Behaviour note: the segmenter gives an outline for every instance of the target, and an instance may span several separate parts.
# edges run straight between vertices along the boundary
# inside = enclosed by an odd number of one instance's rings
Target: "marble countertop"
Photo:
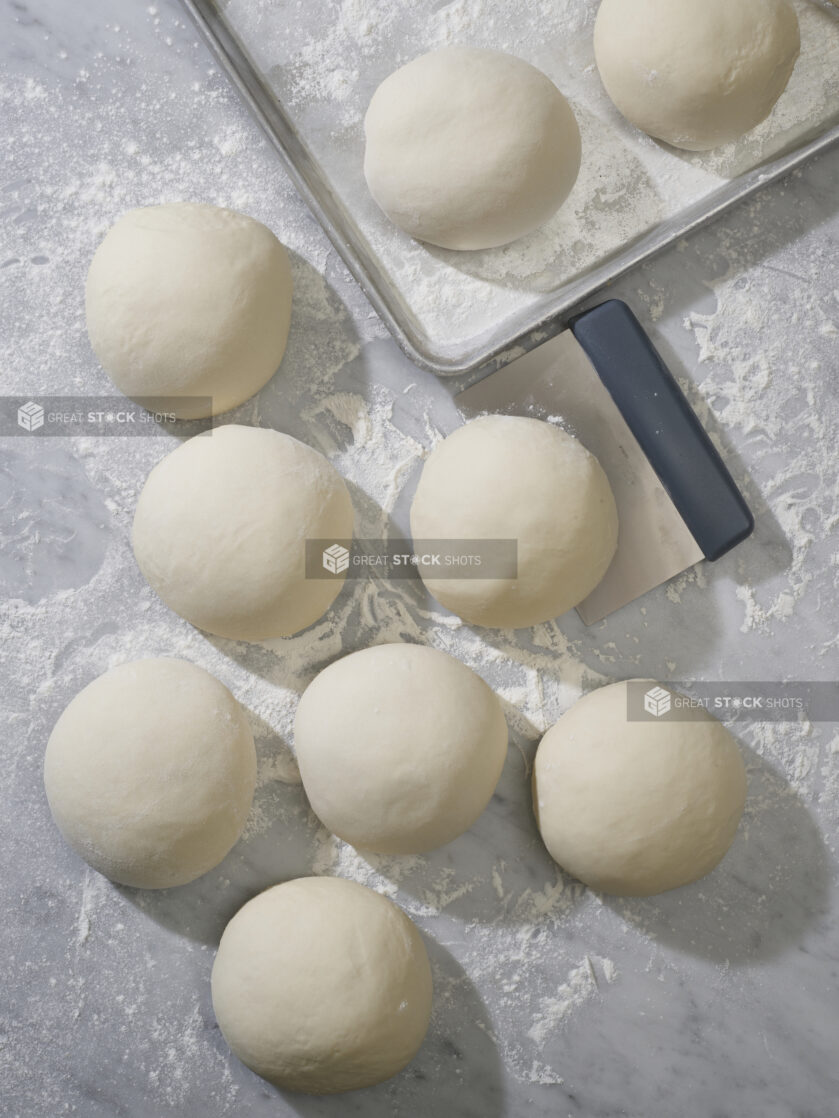
[[[699,567],[589,630],[573,615],[525,634],[478,633],[435,610],[416,586],[348,585],[326,622],[287,642],[252,647],[206,638],[163,608],[134,566],[128,537],[135,498],[147,473],[175,439],[6,439],[0,457],[0,578],[2,582],[4,776],[1,820],[0,1111],[19,1118],[217,1116],[540,1118],[828,1118],[837,1100],[839,910],[836,849],[839,747],[836,724],[752,723],[736,728],[750,773],[747,813],[726,861],[703,882],[654,899],[626,900],[595,896],[559,872],[539,843],[528,802],[528,770],[539,735],[583,689],[609,678],[800,680],[835,678],[839,655],[836,552],[839,424],[839,150],[833,151],[613,286],[641,318],[715,439],[756,514],[755,536],[716,564]],[[402,525],[423,450],[454,424],[453,385],[411,368],[376,318],[175,1],[68,4],[63,0],[18,0],[6,8],[0,42],[4,131],[0,327],[4,394],[107,394],[111,389],[85,341],[82,290],[88,260],[112,219],[129,206],[185,198],[235,206],[270,224],[292,251],[296,302],[288,351],[279,375],[232,418],[283,429],[323,449],[349,479],[363,536]],[[224,922],[249,896],[280,879],[312,872],[345,874],[395,896],[423,929],[434,966],[435,1012],[427,1041],[409,1069],[376,1089],[325,1099],[284,1094],[262,1082],[229,1054],[213,1018],[207,979]],[[246,835],[221,866],[190,886],[157,894],[114,886],[86,868],[59,839],[44,800],[40,766],[51,725],[74,693],[119,659],[182,654],[220,676],[251,711],[260,758],[259,788]],[[344,650],[387,639],[427,640],[462,657],[501,692],[511,724],[511,748],[496,797],[471,832],[427,858],[364,859],[326,834],[308,811],[288,744],[295,697],[317,670]]]

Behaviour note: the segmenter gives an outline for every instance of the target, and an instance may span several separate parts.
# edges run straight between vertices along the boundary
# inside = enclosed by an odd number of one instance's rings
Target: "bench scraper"
[[[721,458],[677,384],[630,309],[619,300],[610,300],[576,317],[565,331],[460,393],[455,400],[466,419],[489,412],[558,420],[598,458],[612,486],[620,521],[617,552],[603,580],[576,609],[585,624],[589,626],[702,560],[716,560],[753,532],[754,518]]]

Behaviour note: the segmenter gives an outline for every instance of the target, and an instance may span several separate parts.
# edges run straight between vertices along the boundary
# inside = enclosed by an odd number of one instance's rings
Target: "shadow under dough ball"
[[[86,318],[92,348],[116,386],[130,398],[149,398],[150,407],[185,419],[220,414],[249,399],[269,381],[282,361],[289,330],[292,294],[291,268],[285,248],[265,225],[242,213],[206,204],[176,203],[131,209],[111,227],[91,261],[86,287]]]
[[[348,540],[353,534],[353,508],[344,480],[322,454],[288,435],[268,429],[226,425],[192,438],[170,453],[151,471],[137,502],[132,535],[135,557],[146,580],[169,607],[197,627],[223,638],[252,641],[291,635],[313,624],[327,611],[343,586],[343,577],[307,577],[306,541],[311,539]]]
[[[465,664],[438,650],[413,644],[383,644],[353,653],[328,666],[313,680],[301,698],[295,718],[295,749],[304,787],[314,811],[324,825],[343,840],[362,849],[391,854],[418,853],[444,845],[468,829],[483,811],[493,794],[506,757],[508,732],[500,701],[483,680]]]
[[[73,699],[57,722],[47,745],[44,767],[45,788],[52,815],[66,841],[92,867],[114,881],[134,887],[159,889],[185,884],[218,865],[238,840],[251,806],[256,776],[255,747],[245,712],[226,687],[200,667],[176,658],[153,658],[124,663],[94,680]]]
[[[212,1003],[221,1031],[232,1050],[253,1071],[283,1089],[326,1095],[373,1085],[395,1075],[413,1058],[423,1041],[430,1019],[432,988],[430,967],[423,940],[411,920],[390,900],[359,884],[338,878],[300,878],[272,887],[247,903],[230,921],[222,936],[212,973]]]
[[[745,804],[746,775],[739,749],[730,732],[700,706],[678,709],[679,718],[659,721],[643,715],[643,694],[658,686],[652,679],[613,683],[589,693],[572,706],[544,736],[537,749],[533,773],[533,798],[538,827],[549,853],[560,866],[595,890],[622,896],[649,896],[693,882],[711,871],[720,862],[733,841]],[[629,698],[638,699],[639,718],[629,718]]]
[[[594,48],[599,73],[608,94],[625,118],[649,135],[682,149],[703,151],[738,139],[766,118],[787,86],[801,47],[796,12],[786,0],[602,0],[594,27]]]
[[[527,62],[503,52],[466,47],[447,47],[421,56],[391,74],[375,91],[366,115],[364,173],[373,198],[388,217],[412,237],[447,249],[474,250],[501,246],[530,232],[547,221],[567,198],[577,178],[581,160],[580,132],[570,105],[547,76]]]
[[[605,474],[595,457],[576,439],[551,423],[534,419],[502,415],[488,415],[469,421],[438,444],[430,453],[422,471],[411,508],[411,532],[416,540],[516,540],[516,578],[433,578],[419,568],[426,588],[441,604],[471,624],[502,628],[524,628],[554,619],[582,601],[604,577],[617,547],[618,523],[614,498]]]

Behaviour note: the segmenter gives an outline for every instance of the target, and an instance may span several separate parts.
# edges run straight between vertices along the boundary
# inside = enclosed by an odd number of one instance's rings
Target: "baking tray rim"
[[[556,289],[555,298],[537,303],[517,321],[514,336],[492,340],[483,348],[476,348],[474,336],[468,346],[449,355],[436,349],[421,329],[410,326],[411,310],[384,276],[355,221],[331,189],[316,161],[298,138],[294,125],[212,0],[180,0],[206,44],[269,139],[294,186],[324,230],[331,243],[377,313],[408,358],[421,369],[446,377],[473,372],[510,351],[511,360],[533,334],[542,342],[561,331],[574,311],[628,272],[666,250],[686,236],[707,225],[767,185],[773,183],[839,143],[839,123],[725,183],[704,198],[630,242],[596,266]],[[400,305],[408,322],[399,318]]]

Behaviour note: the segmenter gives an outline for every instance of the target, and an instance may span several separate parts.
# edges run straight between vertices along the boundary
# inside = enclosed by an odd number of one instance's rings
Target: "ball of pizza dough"
[[[467,831],[488,804],[507,756],[507,724],[499,701],[482,678],[451,655],[417,644],[381,644],[346,656],[322,671],[304,691],[294,721],[294,746],[305,790],[314,813],[329,830],[355,847],[387,854],[414,854],[441,846]]]
[[[653,137],[683,149],[702,151],[738,139],[767,117],[787,85],[801,47],[797,15],[787,0],[640,0],[602,0],[594,28],[595,55],[602,82],[617,108],[630,122]]]
[[[517,575],[516,579],[432,578],[420,567],[424,583],[436,600],[469,623],[488,627],[521,628],[551,620],[581,602],[603,578],[616,550],[618,527],[616,507],[609,483],[596,458],[576,439],[550,423],[535,419],[489,414],[466,423],[433,448],[423,468],[411,509],[411,529],[414,539],[454,540],[515,539],[517,543]]]
[[[251,805],[256,779],[256,754],[246,714],[227,688],[205,670],[179,659],[155,658],[125,663],[97,678],[73,699],[58,720],[47,744],[44,767],[46,793],[54,820],[69,845],[94,868],[112,880],[129,886],[158,889],[185,884],[219,864],[239,838]]]
[[[190,418],[219,414],[247,400],[267,383],[282,361],[289,329],[292,293],[291,268],[286,250],[266,226],[242,213],[205,204],[179,203],[145,207],[128,211],[111,228],[92,259],[86,285],[87,326],[92,348],[116,386],[129,397],[145,398],[150,408]],[[191,397],[176,404],[171,397]]]
[[[369,1087],[396,1074],[413,1058],[423,1041],[430,1019],[432,988],[430,968],[424,944],[414,924],[392,901],[361,885],[339,878],[309,877],[278,884],[252,899],[234,916],[223,933],[212,972],[212,1001],[220,1029],[231,1049],[252,1070],[281,1088],[318,1095]]]
[[[500,702],[484,681],[466,665],[439,650],[411,644],[384,644],[353,653],[325,668],[302,694],[295,720],[295,749],[303,783],[314,812],[329,830],[354,846],[383,853],[417,853],[444,845],[469,828],[485,808],[499,779],[507,749],[507,726]]]
[[[225,638],[253,641],[294,634],[321,618],[342,588],[343,578],[306,577],[306,539],[350,539],[353,525],[352,503],[343,479],[320,453],[288,435],[271,430],[229,424],[190,439],[169,454],[151,471],[139,498],[133,524],[133,549],[140,569],[151,586],[169,607],[200,629]]]
[[[648,896],[687,884],[707,874],[719,863],[732,843],[744,807],[746,792],[745,768],[737,745],[730,733],[701,707],[680,711],[680,721],[628,720],[628,683],[618,682],[593,691],[574,704],[542,738],[536,754],[533,773],[533,800],[538,826],[549,853],[564,869],[594,889],[615,895]],[[653,681],[633,681],[629,685],[646,690],[659,686]]]
[[[525,61],[498,51],[464,47],[447,47],[421,56],[390,75],[376,90],[365,118],[366,141],[364,171],[371,194],[386,215],[412,237],[449,249],[483,249],[508,243],[545,223],[566,199],[576,181],[582,157],[579,129],[569,104],[549,78]]]

